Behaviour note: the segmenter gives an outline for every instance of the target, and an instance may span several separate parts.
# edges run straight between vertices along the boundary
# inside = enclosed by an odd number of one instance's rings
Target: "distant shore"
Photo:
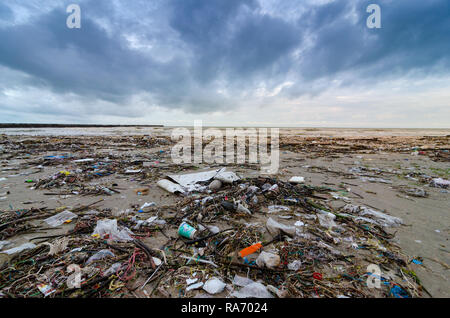
[[[88,124],[43,124],[21,123],[0,123],[0,128],[102,128],[125,127],[164,127],[164,125],[110,125]]]

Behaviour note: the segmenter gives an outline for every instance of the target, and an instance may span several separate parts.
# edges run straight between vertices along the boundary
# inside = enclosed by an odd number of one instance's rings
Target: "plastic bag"
[[[241,180],[240,179],[234,172],[228,171],[221,171],[213,178],[216,180],[218,180],[224,183],[229,184],[233,183],[235,181]]]
[[[267,289],[263,284],[257,282],[253,282],[240,289],[239,291],[235,291],[230,295],[237,298],[274,298],[273,296]]]
[[[334,216],[332,217],[328,214],[317,214],[317,215],[320,225],[329,229],[337,226],[335,222],[334,223],[335,216],[336,215],[330,214]]]
[[[295,271],[297,271],[301,268],[302,262],[300,260],[296,260],[288,264],[288,269]]]
[[[48,218],[44,220],[47,224],[53,227],[56,227],[61,225],[68,221],[78,217],[77,215],[69,211],[64,211],[60,213]]]
[[[267,221],[266,226],[268,230],[272,235],[276,235],[280,233],[280,231],[290,235],[292,236],[295,235],[296,231],[296,230],[295,226],[288,226],[277,222],[271,218],[270,217]]]
[[[134,235],[129,229],[125,227],[119,230],[116,219],[111,220],[109,219],[105,219],[103,220],[98,220],[96,227],[94,230],[93,235],[97,235],[101,237],[108,236],[108,240],[117,241],[130,241],[134,239],[129,235]]]
[[[25,243],[17,247],[3,251],[0,252],[0,253],[4,253],[10,255],[21,252],[28,249],[32,249],[36,248],[36,245],[32,243]]]
[[[254,281],[246,277],[240,276],[239,276],[236,274],[234,278],[232,283],[237,286],[244,287],[250,284],[254,283]]]
[[[431,183],[430,186],[435,187],[445,188],[449,188],[450,186],[450,181],[440,178],[434,178]]]
[[[47,244],[50,246],[50,250],[48,254],[49,255],[56,255],[64,251],[67,247],[69,243],[70,239],[68,237],[65,237],[58,239],[52,243],[44,243],[42,244]]]
[[[376,219],[374,221],[378,224],[384,227],[394,226],[398,226],[402,224],[403,224],[403,220],[401,218],[393,217],[378,211],[362,206],[358,206],[347,204],[343,209],[348,212],[354,214],[356,213],[362,216],[371,216]]]
[[[104,278],[105,276],[109,276],[116,273],[121,267],[122,265],[122,263],[118,262],[119,263],[114,263],[110,268],[103,273]]]
[[[226,285],[226,284],[219,279],[214,277],[214,278],[209,279],[203,286],[203,289],[210,294],[216,294],[221,293],[224,289]]]
[[[115,254],[109,250],[107,249],[103,249],[105,250],[101,250],[92,256],[87,260],[86,265],[88,265],[93,262],[99,260],[109,257],[115,257]]]
[[[266,267],[272,269],[280,265],[280,258],[277,254],[269,253],[262,251],[256,260],[256,264],[261,268]]]

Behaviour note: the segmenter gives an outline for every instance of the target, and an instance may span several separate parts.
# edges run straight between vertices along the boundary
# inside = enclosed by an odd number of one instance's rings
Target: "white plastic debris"
[[[124,172],[127,174],[134,174],[139,173],[143,170],[137,169],[139,170],[128,169]]]
[[[172,182],[166,179],[161,179],[163,180],[158,181],[157,185],[163,189],[171,193],[185,193],[185,190],[178,184]]]
[[[295,226],[288,226],[277,222],[271,218],[269,218],[266,223],[266,226],[269,232],[273,235],[277,235],[281,232],[280,231],[290,235],[292,236],[296,234],[296,230]]]
[[[239,286],[242,287],[246,286],[252,283],[254,283],[254,281],[246,277],[240,276],[236,274],[234,277],[233,282],[232,280],[233,285]]]
[[[219,190],[222,186],[222,182],[219,180],[213,180],[209,185],[209,189],[213,191],[215,191]]]
[[[226,167],[214,170],[207,170],[193,173],[174,175],[168,175],[165,179],[158,181],[158,186],[159,186],[172,193],[180,192],[183,193],[187,193],[195,191],[200,192],[205,192],[209,187],[199,184],[211,180],[218,180],[222,183],[231,183],[240,179],[234,172],[230,172],[226,171]]]
[[[53,227],[56,227],[61,225],[65,223],[66,222],[78,217],[77,215],[69,211],[64,211],[60,213],[48,218],[44,220],[47,224]]]
[[[103,273],[103,275],[104,277],[109,276],[116,273],[121,267],[123,265],[119,262],[112,264],[111,267]]]
[[[198,280],[198,278],[194,278],[192,279],[186,279],[186,284],[189,285],[196,283]]]
[[[270,205],[272,206],[268,206],[268,213],[271,213],[284,212],[292,210],[289,207],[280,205]]]
[[[288,269],[295,271],[298,271],[301,267],[302,264],[300,260],[296,260],[288,264]]]
[[[106,235],[108,236],[108,240],[117,241],[130,241],[134,239],[129,235],[134,235],[129,229],[125,227],[121,229],[118,228],[117,221],[116,219],[105,219],[103,220],[98,220],[96,226],[94,230],[93,235],[99,235],[101,239]]]
[[[262,251],[264,252],[261,252],[256,260],[256,264],[260,267],[262,268],[266,267],[272,269],[280,265],[281,260],[279,256],[275,254],[266,252]]]
[[[285,290],[281,290],[277,288],[276,287],[271,285],[267,285],[267,290],[276,295],[277,295],[278,298],[286,298],[288,296],[288,292]]]
[[[381,178],[369,177],[361,177],[360,179],[364,182],[378,183],[390,184],[394,183],[392,181],[385,179]]]
[[[397,226],[403,224],[403,220],[401,218],[393,217],[378,211],[362,206],[358,206],[348,204],[348,205],[344,206],[343,210],[353,214],[357,213],[362,216],[370,216],[374,218],[376,223],[384,227]]]
[[[327,214],[317,214],[317,215],[320,225],[329,229],[337,226],[334,220],[336,216],[333,214],[329,213]]]
[[[158,219],[158,216],[153,216],[141,223],[148,226],[155,224],[158,225],[162,225],[166,224],[166,221],[162,219]]]
[[[233,172],[225,171],[221,171],[213,178],[216,180],[218,180],[224,183],[229,184],[233,183],[234,181],[238,181],[240,178]]]
[[[190,285],[186,288],[186,292],[187,291],[198,289],[204,286],[204,283],[202,282],[198,282],[200,283],[197,283]]]
[[[435,187],[445,188],[449,188],[450,184],[450,181],[440,178],[434,178],[431,183],[430,186]]]
[[[290,183],[301,184],[299,183],[304,183],[305,181],[304,177],[297,176],[293,176],[289,181]]]
[[[226,285],[226,284],[219,279],[214,277],[210,279],[204,284],[203,289],[210,294],[216,294],[221,293],[224,289]]]
[[[57,240],[53,243],[47,243],[49,242],[42,243],[50,246],[50,250],[48,254],[49,255],[56,255],[64,251],[67,247],[69,243],[70,239],[68,237],[64,237],[62,238]]]
[[[78,163],[80,163],[91,162],[95,160],[92,158],[86,158],[84,159],[75,160],[72,162]]]
[[[109,250],[108,249],[104,249],[102,250],[101,250],[92,256],[87,260],[86,265],[88,265],[93,262],[99,260],[109,257],[115,257],[115,254]]]
[[[150,207],[156,206],[156,203],[154,202],[147,203],[147,202],[143,204],[140,208],[141,210],[145,208]]]
[[[212,234],[216,234],[220,232],[220,228],[216,226],[210,225],[206,227],[208,228],[208,229]]]
[[[237,298],[274,298],[273,296],[267,289],[264,285],[258,282],[254,282],[250,284],[249,284],[242,288],[239,291],[235,291],[230,295]]]
[[[19,253],[23,251],[28,249],[32,249],[36,248],[36,245],[32,243],[25,243],[17,247],[3,251],[0,252],[0,253],[4,253],[10,255],[17,253]]]
[[[249,210],[241,204],[239,203],[237,207],[237,212],[240,212],[248,214],[252,215],[250,214],[253,214],[249,211],[251,210]]]
[[[218,267],[220,267],[211,261],[196,258],[183,255],[181,255],[180,258],[186,259],[190,262],[191,261],[202,263],[209,264],[217,268]]]

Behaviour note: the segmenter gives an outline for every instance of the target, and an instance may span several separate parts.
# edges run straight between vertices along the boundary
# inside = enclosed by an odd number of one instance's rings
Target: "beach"
[[[419,279],[422,287],[419,297],[450,297],[448,268],[449,258],[450,189],[432,180],[450,180],[449,161],[450,129],[368,129],[324,128],[280,128],[279,153],[280,164],[276,175],[267,176],[288,184],[293,175],[304,177],[304,185],[314,187],[316,195],[335,211],[341,211],[346,205],[365,206],[403,220],[403,225],[385,230],[388,234],[396,234],[390,241]],[[174,144],[170,139],[173,127],[113,127],[107,128],[6,128],[0,129],[0,212],[4,214],[25,210],[39,209],[47,216],[66,210],[75,211],[80,207],[96,203],[83,211],[94,209],[109,217],[140,216],[138,210],[147,202],[153,202],[155,206],[145,211],[148,215],[169,218],[165,211],[179,213],[180,205],[190,197],[169,193],[156,184],[168,174],[188,173],[224,167],[235,173],[242,179],[262,177],[258,164],[217,164],[197,163],[178,165],[172,164],[170,153]],[[51,230],[37,217],[29,221],[30,226],[45,229],[33,231],[22,230],[0,239],[11,242],[3,250],[29,242],[34,238],[49,235],[64,235],[75,229],[75,222],[69,222]],[[151,248],[160,249],[166,241],[177,237],[177,227],[165,224],[164,230],[142,240]],[[248,221],[265,223],[270,215],[254,212]],[[223,229],[235,224],[222,219],[214,224]],[[12,258],[0,252],[0,266]],[[319,192],[319,187],[328,188],[326,195]],[[87,178],[86,170],[97,175]],[[382,292],[375,297],[387,297]],[[41,242],[52,242],[52,237]],[[297,220],[293,214],[290,223]],[[149,295],[137,293],[141,298]]]

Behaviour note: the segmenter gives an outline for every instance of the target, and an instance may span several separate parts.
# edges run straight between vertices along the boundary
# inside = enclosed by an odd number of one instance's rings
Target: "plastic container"
[[[195,235],[197,231],[196,229],[187,223],[186,222],[182,222],[184,223],[181,223],[178,229],[178,233],[179,235],[189,239],[194,239]]]

